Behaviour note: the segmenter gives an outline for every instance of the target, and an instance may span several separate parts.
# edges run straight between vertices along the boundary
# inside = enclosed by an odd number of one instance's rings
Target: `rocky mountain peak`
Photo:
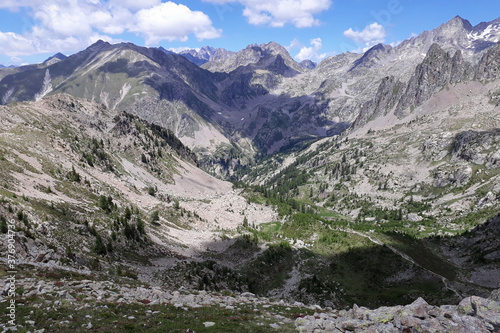
[[[202,63],[208,62],[213,54],[215,53],[216,49],[212,47],[208,46],[204,46],[200,49],[190,49],[179,52],[178,54],[184,56],[189,60],[196,59],[200,61],[205,61]]]
[[[198,53],[209,57],[217,50],[213,47],[209,46],[203,46]]]
[[[467,20],[457,15],[449,21],[440,26],[440,28],[445,29],[464,29],[469,31],[473,29],[473,27],[471,23]]]
[[[309,59],[308,59],[301,61],[299,64],[303,67],[310,70],[314,69],[317,65],[318,64],[314,62]]]
[[[277,43],[273,41],[272,41],[268,43],[263,43],[258,46],[261,48],[261,49],[269,51],[274,54],[278,54],[290,56],[288,52],[284,47]]]
[[[464,56],[469,62],[473,59],[475,54],[492,45],[490,42],[486,45],[483,44],[484,40],[483,31],[485,27],[481,28],[477,26],[473,27],[469,21],[458,16],[456,16],[449,21],[430,31],[425,31],[416,37],[403,42],[396,48],[399,53],[404,53],[407,58],[412,58],[420,62],[420,54],[426,54],[433,43],[438,43],[445,51],[453,51],[460,50],[464,51]],[[479,29],[475,33],[475,29]]]
[[[437,28],[432,31],[433,38],[433,42],[437,42],[443,44],[443,47],[447,49],[446,44],[456,45],[462,48],[467,48],[468,44],[467,45],[468,40],[467,35],[471,32],[473,28],[470,22],[457,16],[447,22],[441,25]]]
[[[111,44],[102,40],[98,40],[98,41],[94,43],[87,48],[87,50],[96,51],[97,51],[105,47],[107,47],[111,45]]]
[[[164,48],[165,47],[160,46],[159,48],[158,46],[158,49],[165,53],[169,54],[173,54],[174,52],[171,51]]]
[[[59,52],[45,60],[44,63],[50,62],[52,60],[58,61],[63,60],[67,58],[67,56]]]
[[[404,110],[412,105],[420,105],[431,97],[435,92],[449,84],[471,80],[474,76],[474,71],[473,67],[469,62],[465,61],[460,50],[453,52],[444,50],[438,43],[433,43],[430,47],[422,63],[416,67],[415,73],[408,83],[405,95],[401,99],[396,112],[399,116],[404,115]]]
[[[257,64],[262,60],[280,55],[287,66],[298,72],[302,72],[304,69],[296,62],[293,59],[285,48],[276,42],[268,42],[270,43],[254,44],[249,44],[246,48],[239,51],[226,57],[219,58],[219,57],[212,59],[201,67],[205,68],[213,72],[231,72],[239,67],[243,67],[252,64]]]
[[[429,64],[431,64],[436,60],[443,57],[447,57],[448,56],[447,52],[443,50],[439,44],[435,43],[433,43],[429,49],[426,56],[424,60],[424,63]]]
[[[355,61],[354,62],[352,68],[348,71],[352,71],[357,68],[364,67],[370,67],[382,58],[389,53],[392,48],[390,45],[386,45],[379,43],[371,48],[363,54],[363,56]]]

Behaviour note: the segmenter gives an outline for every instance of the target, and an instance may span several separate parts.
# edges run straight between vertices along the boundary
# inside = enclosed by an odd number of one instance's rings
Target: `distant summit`
[[[311,70],[315,68],[316,68],[317,65],[318,64],[308,59],[305,60],[301,61],[299,64],[303,67]]]
[[[61,53],[56,53],[56,54],[50,57],[43,62],[44,63],[50,63],[50,64],[58,62],[67,58],[67,56]]]
[[[197,66],[201,66],[206,63],[210,61],[215,61],[217,60],[224,61],[235,53],[227,50],[223,48],[216,48],[208,46],[205,46],[200,49],[189,49],[179,52],[178,54],[184,57],[191,62],[197,65]]]
[[[165,53],[169,54],[173,54],[176,52],[173,52],[164,48],[165,47],[160,46],[159,48],[158,46],[158,49]]]

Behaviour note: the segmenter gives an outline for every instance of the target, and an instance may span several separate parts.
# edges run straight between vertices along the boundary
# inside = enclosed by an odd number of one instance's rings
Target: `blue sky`
[[[264,43],[275,41],[288,48],[291,55],[298,61],[308,58],[318,62],[325,57],[347,51],[360,51],[377,43],[395,44],[425,30],[430,30],[458,15],[468,20],[474,25],[484,21],[490,21],[500,16],[500,2],[496,0],[443,0],[273,0],[202,0],[172,1],[150,0],[0,0],[0,65],[16,65],[41,62],[58,51],[68,55],[78,52],[99,39],[113,43],[127,41],[144,46],[162,46],[168,49],[197,48],[207,45],[237,51],[253,43]]]

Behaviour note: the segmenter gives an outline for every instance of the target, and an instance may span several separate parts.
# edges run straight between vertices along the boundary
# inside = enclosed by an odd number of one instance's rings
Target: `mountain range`
[[[391,101],[390,105],[378,105],[377,113],[384,113],[395,107],[394,113],[400,116],[409,114],[410,105],[417,106],[427,99],[433,91],[415,96],[415,91],[422,84],[418,65],[431,62],[431,56],[452,66],[463,66],[466,71],[455,77],[435,82],[433,89],[440,89],[445,83],[490,77],[493,73],[479,73],[480,66],[488,68],[491,57],[483,57],[499,40],[499,20],[473,26],[466,20],[456,17],[447,23],[431,31],[427,31],[394,47],[378,44],[363,54],[347,53],[327,58],[312,70],[297,63],[282,46],[275,43],[252,45],[236,53],[208,47],[181,52],[183,57],[126,43],[113,45],[100,41],[85,50],[53,64],[49,62],[34,69],[29,66],[3,78],[0,82],[1,103],[38,99],[46,95],[63,92],[103,103],[109,107],[126,110],[171,129],[194,149],[214,151],[231,141],[248,156],[255,154],[247,148],[251,146],[266,155],[299,141],[339,134],[354,123],[359,127],[365,120],[367,103],[378,103],[385,88],[396,91],[401,95],[385,96]],[[176,115],[179,102],[187,111]],[[440,45],[441,51],[434,47],[429,54],[432,44]],[[191,59],[200,67],[183,59]],[[165,110],[161,113],[155,112],[160,108]]]
[[[279,43],[252,44],[237,52],[207,47],[175,53],[162,48],[147,48],[128,43],[112,44],[100,41],[69,57],[58,53],[40,64],[0,69],[0,189],[2,233],[11,219],[17,225],[16,248],[24,265],[89,274],[94,279],[127,283],[135,279],[162,288],[256,294],[293,303],[342,308],[356,304],[373,307],[413,302],[420,295],[433,304],[459,301],[470,295],[486,296],[500,284],[499,208],[500,204],[500,19],[475,25],[457,16],[448,22],[393,46],[379,44],[362,53],[348,52],[326,58],[316,65],[310,61],[297,63]]]

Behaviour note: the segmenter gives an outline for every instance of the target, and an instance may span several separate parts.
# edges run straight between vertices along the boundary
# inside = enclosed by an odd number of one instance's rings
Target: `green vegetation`
[[[161,304],[151,305],[151,300],[143,299],[133,303],[113,303],[88,300],[85,290],[77,288],[68,288],[68,293],[73,300],[63,299],[54,293],[37,294],[28,296],[29,291],[20,286],[17,290],[16,304],[16,322],[24,327],[16,331],[25,332],[42,329],[53,332],[72,332],[86,330],[91,330],[107,332],[136,332],[140,331],[155,332],[239,332],[260,333],[269,332],[269,324],[277,322],[275,316],[279,314],[285,319],[286,323],[280,324],[280,329],[273,329],[273,332],[289,332],[294,329],[293,320],[300,316],[313,315],[313,310],[301,308],[275,305],[269,306],[246,304],[241,304],[233,309],[227,309],[218,305],[189,308],[179,307],[172,304]],[[96,277],[60,270],[39,270],[35,273],[30,267],[19,266],[18,278],[34,275],[37,280],[45,280],[62,289],[66,289],[67,281],[75,282],[92,279]],[[134,282],[123,277],[126,273],[123,268],[119,267],[120,284],[134,289]],[[115,283],[115,288],[100,290],[104,293],[118,290]],[[205,327],[204,322],[213,322],[215,326]],[[0,314],[6,315],[9,310],[5,306]],[[6,270],[0,268],[0,277],[6,275]],[[229,296],[232,294],[226,290],[221,295]],[[47,302],[52,305],[47,308]]]
[[[299,315],[312,314],[312,310],[306,310],[276,306],[267,309],[260,307],[255,309],[251,306],[243,305],[234,310],[227,310],[218,306],[204,306],[199,308],[186,310],[172,305],[157,305],[149,306],[146,299],[143,304],[124,304],[96,303],[89,307],[82,307],[80,305],[88,302],[78,301],[74,304],[65,303],[49,310],[39,306],[48,298],[55,303],[56,299],[48,296],[44,298],[32,297],[23,302],[23,306],[18,307],[16,314],[20,324],[26,327],[17,332],[28,332],[31,328],[26,322],[31,320],[35,322],[36,329],[42,329],[60,332],[76,332],[91,326],[92,330],[110,332],[139,332],[137,331],[182,333],[189,332],[237,332],[260,333],[269,332],[269,324],[277,322],[273,317],[273,313],[280,313],[293,320]],[[288,323],[272,331],[285,333],[294,329],[294,323]],[[213,327],[205,327],[204,322],[215,322]],[[5,309],[1,312],[5,314]]]

